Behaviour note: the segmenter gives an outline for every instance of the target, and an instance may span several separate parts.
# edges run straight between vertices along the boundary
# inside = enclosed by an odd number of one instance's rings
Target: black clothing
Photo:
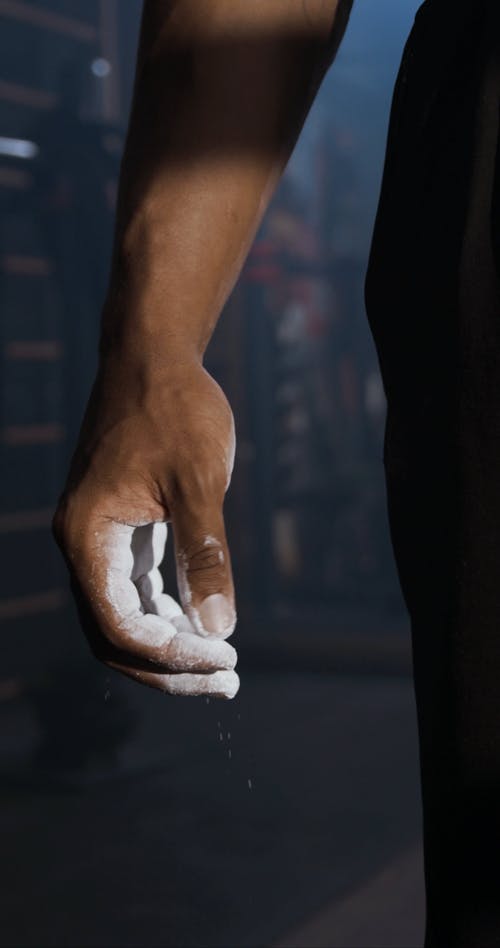
[[[415,683],[420,741],[427,904],[426,948],[491,948],[500,945],[500,155],[498,136],[500,101],[500,3],[496,0],[428,0],[419,11],[404,52],[394,94],[384,176],[366,284],[367,313],[378,353],[388,402],[384,455],[391,535],[402,588],[411,618]]]

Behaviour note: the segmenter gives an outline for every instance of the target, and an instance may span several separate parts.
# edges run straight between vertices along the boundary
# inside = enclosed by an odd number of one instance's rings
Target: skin
[[[236,624],[235,599],[222,507],[234,463],[235,441],[233,414],[221,388],[203,367],[203,355],[221,311],[237,279],[260,222],[347,24],[351,0],[145,0],[132,109],[120,180],[113,257],[108,292],[103,311],[99,367],[67,481],[54,518],[54,533],[67,563],[84,630],[96,656],[110,666],[146,684],[168,692],[232,697],[237,691],[236,652],[226,640]],[[168,521],[173,528],[181,609],[163,590],[158,567],[163,556]]]

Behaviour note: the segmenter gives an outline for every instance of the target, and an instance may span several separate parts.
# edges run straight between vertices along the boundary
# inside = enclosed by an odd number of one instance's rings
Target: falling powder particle
[[[252,790],[252,782],[250,778],[249,778],[247,782],[248,782],[248,786],[249,790]]]
[[[219,739],[222,743],[223,739],[223,735],[221,731],[219,734]]]
[[[227,739],[230,740],[231,738],[231,732],[227,732]]]
[[[228,757],[230,760],[232,756],[232,752],[231,749],[228,749]]]
[[[108,690],[107,689],[104,695],[104,700],[107,701],[109,700],[110,696],[110,691]]]
[[[207,705],[210,703],[210,700],[207,696],[206,699],[205,698]]]

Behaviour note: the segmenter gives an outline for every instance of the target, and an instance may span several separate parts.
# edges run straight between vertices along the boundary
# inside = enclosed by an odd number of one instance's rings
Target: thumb
[[[206,504],[198,510],[184,498],[177,502],[175,510],[171,511],[174,535],[177,578],[179,593],[183,608],[199,635],[227,639],[233,632],[236,622],[233,579],[221,505],[212,509]]]

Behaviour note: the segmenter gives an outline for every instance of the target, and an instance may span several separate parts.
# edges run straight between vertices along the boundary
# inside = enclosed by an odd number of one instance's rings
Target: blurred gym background
[[[130,100],[141,0],[0,0],[0,204],[1,412],[0,611],[3,661],[0,676],[0,743],[4,830],[4,945],[339,945],[417,945],[422,923],[418,770],[408,626],[390,549],[382,465],[384,394],[364,310],[363,284],[380,181],[392,87],[417,0],[356,0],[344,44],[325,80],[212,341],[205,361],[234,406],[238,440],[235,471],[225,507],[241,618],[234,640],[241,657],[242,690],[232,704],[165,698],[120,680],[90,659],[78,628],[63,566],[49,527],[95,369],[100,309],[106,285],[117,180]]]

